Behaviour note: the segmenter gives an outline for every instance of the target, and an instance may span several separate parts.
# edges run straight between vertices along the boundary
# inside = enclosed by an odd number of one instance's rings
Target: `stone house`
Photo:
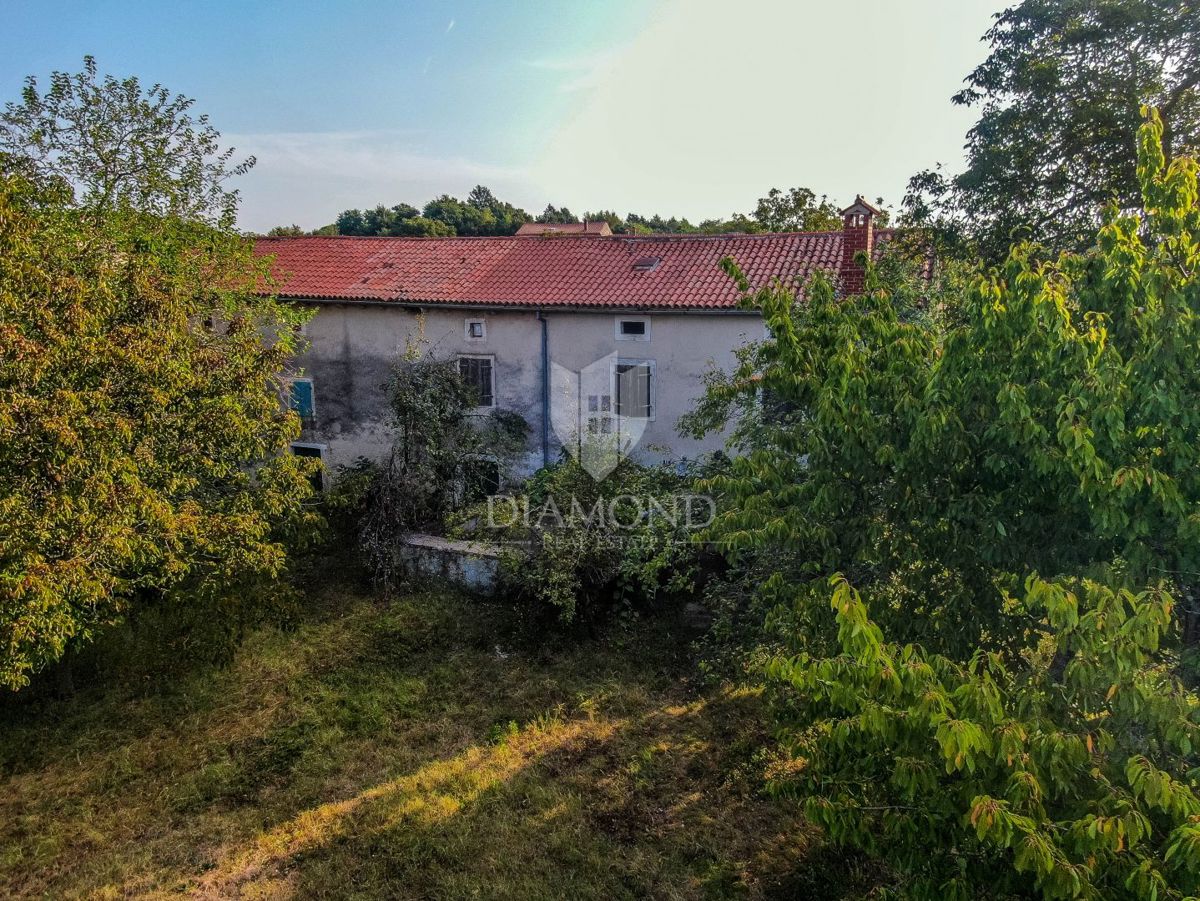
[[[576,375],[580,419],[614,414],[637,421],[639,438],[631,454],[645,460],[691,457],[721,448],[720,435],[700,442],[678,436],[675,425],[703,393],[703,375],[712,368],[733,369],[736,349],[765,335],[760,314],[738,308],[739,291],[718,264],[730,256],[756,286],[776,278],[799,286],[818,269],[837,275],[844,290],[860,289],[864,272],[854,259],[858,250],[873,254],[887,230],[873,228],[878,211],[858,198],[844,213],[841,231],[701,236],[618,236],[596,230],[479,238],[290,237],[258,239],[255,252],[271,256],[281,298],[318,307],[305,329],[310,347],[295,363],[291,400],[305,422],[295,453],[321,456],[330,468],[384,455],[390,445],[386,385],[391,367],[415,340],[435,356],[457,359],[462,375],[478,389],[481,415],[497,408],[519,412],[530,426],[530,442],[520,468],[525,473],[559,457],[564,431],[553,407],[556,381],[564,374],[601,373],[591,389]]]

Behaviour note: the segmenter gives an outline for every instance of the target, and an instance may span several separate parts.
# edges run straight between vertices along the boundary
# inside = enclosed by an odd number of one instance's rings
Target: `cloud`
[[[461,157],[441,157],[420,151],[419,132],[397,130],[366,130],[356,131],[253,134],[226,134],[225,143],[236,147],[239,158],[253,154],[258,164],[235,185],[241,189],[243,200],[239,224],[247,230],[264,230],[274,225],[295,223],[309,229],[331,222],[342,209],[406,202],[417,205],[448,191],[462,197],[476,184],[486,184],[503,197],[537,197],[524,170]]]
[[[447,34],[455,27],[456,20],[452,18],[449,22],[444,32]]]

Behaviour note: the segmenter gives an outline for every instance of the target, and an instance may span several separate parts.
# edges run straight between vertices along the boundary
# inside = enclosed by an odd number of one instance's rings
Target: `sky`
[[[858,193],[897,205],[911,174],[940,162],[953,172],[961,165],[963,140],[977,114],[949,102],[967,74],[987,55],[980,39],[1004,3],[979,0],[507,0],[463,2],[209,0],[193,3],[140,0],[0,0],[0,101],[15,100],[26,76],[80,70],[85,53],[95,56],[102,72],[140,78],[194,98],[239,156],[253,154],[258,164],[236,183],[242,192],[240,227],[257,232],[282,223],[318,228],[346,208],[424,202],[443,193],[462,197],[477,183],[535,214],[549,203],[580,213],[599,209],[704,219],[750,211],[768,188],[806,186],[844,206]]]

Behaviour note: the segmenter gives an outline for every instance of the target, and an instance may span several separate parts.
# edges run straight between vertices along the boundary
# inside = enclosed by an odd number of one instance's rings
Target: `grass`
[[[683,630],[667,619],[550,653],[503,648],[504,613],[434,590],[386,603],[365,596],[329,599],[296,630],[256,632],[228,668],[196,671],[159,690],[93,689],[66,703],[6,711],[0,730],[0,897],[424,898],[609,898],[858,897],[867,878],[852,865],[827,853],[796,813],[761,794],[761,700],[750,691],[696,689]]]

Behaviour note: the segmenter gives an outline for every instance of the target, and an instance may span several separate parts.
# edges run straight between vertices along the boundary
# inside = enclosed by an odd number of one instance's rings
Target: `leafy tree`
[[[1096,230],[1100,208],[1115,198],[1121,208],[1135,209],[1140,199],[1133,140],[1143,103],[1159,106],[1170,123],[1163,136],[1167,157],[1197,146],[1200,131],[1200,6],[1175,0],[1026,0],[1003,11],[985,38],[991,45],[991,56],[967,77],[967,87],[952,98],[957,105],[981,107],[981,116],[967,136],[968,169],[952,177],[934,169],[920,173],[911,180],[904,208],[911,219],[936,222],[950,240],[973,240],[990,261],[1002,261],[1012,240],[1025,236],[1055,249],[1084,247]]]
[[[1180,898],[1200,892],[1200,800],[1195,765],[1200,739],[1200,701],[1162,666],[1159,651],[1171,625],[1171,599],[1161,591],[1132,592],[1089,581],[1059,584],[1031,578],[1020,604],[1021,620],[1011,626],[1022,638],[1021,653],[1013,660],[981,650],[965,661],[886,641],[861,598],[844,580],[836,580],[832,600],[838,623],[839,653],[825,658],[779,657],[769,665],[790,754],[801,766],[780,767],[772,786],[778,794],[803,799],[808,816],[841,843],[878,850],[900,872],[906,896],[928,898],[1025,897],[1032,891],[1045,898]],[[1024,619],[1037,624],[1027,633]]]
[[[550,224],[569,224],[579,221],[565,206],[561,208],[557,208],[552,205],[547,205],[546,209],[536,218],[536,222]]]
[[[191,117],[192,99],[172,94],[157,84],[145,91],[136,77],[118,80],[110,75],[99,81],[95,58],[85,56],[83,73],[53,72],[48,90],[42,92],[35,77],[26,78],[21,103],[8,103],[0,119],[0,156],[7,171],[18,171],[41,184],[52,178],[63,179],[76,191],[76,203],[87,209],[108,209],[125,204],[141,210],[233,227],[239,193],[226,187],[229,178],[246,173],[255,163],[254,157],[233,164],[234,148],[220,149],[219,135],[206,116]]]
[[[752,215],[753,219],[767,231],[777,232],[792,231],[814,231],[837,230],[841,229],[841,218],[838,210],[822,195],[818,201],[817,195],[809,189],[797,187],[785,192],[773,187],[764,198],[760,198]]]
[[[466,203],[448,195],[444,195],[426,204],[423,214],[426,218],[440,222],[453,229],[452,234],[471,236],[512,235],[522,223],[532,220],[528,214],[510,204],[498,201],[486,187],[476,186]]]
[[[607,223],[614,234],[625,234],[630,232],[630,227],[623,218],[613,211],[607,210],[601,210],[594,212],[588,212],[583,214],[583,221],[590,222],[598,222],[602,221]]]
[[[0,535],[0,683],[13,689],[111,624],[165,605],[196,626],[195,638],[228,639],[286,589],[276,581],[286,563],[286,536],[309,519],[302,504],[310,494],[305,464],[285,452],[299,422],[281,404],[283,365],[296,350],[302,313],[257,295],[268,273],[248,242],[229,229],[236,194],[221,187],[228,170],[205,162],[217,138],[208,126],[196,133],[185,101],[155,87],[141,97],[135,80],[96,82],[94,62],[79,77],[55,73],[47,100],[27,86],[24,107],[8,109],[4,171],[0,172]],[[48,136],[31,123],[53,119],[61,124]]]
[[[272,227],[267,233],[267,237],[295,237],[302,236],[306,234],[300,226],[292,224]]]
[[[1200,213],[1196,161],[1185,156],[1166,163],[1158,118],[1152,114],[1138,137],[1143,214],[1109,208],[1092,251],[1038,264],[1028,246],[1015,248],[1001,273],[974,281],[943,317],[913,302],[910,282],[891,283],[870,270],[864,296],[838,298],[823,278],[809,284],[803,305],[778,284],[753,293],[773,336],[747,355],[736,376],[712,388],[714,403],[742,403],[752,419],[738,428],[746,452],[708,485],[727,497],[712,534],[731,555],[757,559],[764,594],[780,604],[772,625],[786,646],[768,667],[786,743],[796,758],[782,763],[776,784],[803,797],[836,840],[880,853],[906,877],[908,892],[928,897],[984,896],[1003,889],[1052,897],[1183,896],[1196,890],[1199,701],[1170,677],[1176,624],[1171,597],[1178,598],[1184,632],[1195,636],[1200,544],[1200,376],[1193,362],[1200,354]],[[832,606],[826,585],[839,572]]]
[[[200,224],[129,211],[99,216],[64,206],[65,195],[47,195],[19,176],[5,175],[0,184],[0,414],[0,684],[17,689],[36,671],[146,605],[175,604],[187,615],[233,636],[254,614],[287,561],[279,527],[302,516],[309,488],[299,461],[284,452],[299,423],[282,408],[280,373],[296,347],[297,312],[253,295],[264,272],[242,239]],[[264,332],[280,336],[264,343]]]

